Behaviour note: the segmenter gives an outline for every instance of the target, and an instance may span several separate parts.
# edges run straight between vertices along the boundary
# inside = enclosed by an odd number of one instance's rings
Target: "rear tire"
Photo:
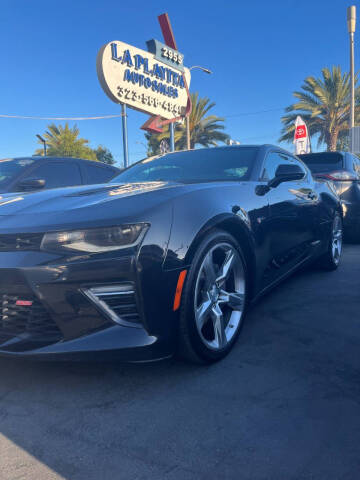
[[[339,265],[341,258],[342,249],[343,229],[342,218],[338,212],[336,212],[333,220],[329,242],[328,248],[326,253],[320,258],[319,263],[322,268],[329,271],[337,269]]]
[[[240,247],[234,238],[226,232],[220,231],[214,231],[202,241],[196,252],[187,276],[182,297],[180,311],[179,340],[179,353],[181,357],[191,362],[204,364],[219,361],[229,353],[238,337],[242,326],[248,298],[248,276],[245,258]]]

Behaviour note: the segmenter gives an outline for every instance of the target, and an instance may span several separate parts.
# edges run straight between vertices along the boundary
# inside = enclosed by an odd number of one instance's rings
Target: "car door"
[[[304,172],[304,179],[280,183],[277,187],[273,188],[267,193],[269,204],[269,217],[267,230],[269,237],[269,262],[265,274],[265,284],[273,282],[299,263],[309,255],[312,243],[316,236],[316,205],[318,201],[318,197],[313,187],[313,182],[310,174],[306,167],[297,159],[280,151],[270,151],[264,161],[260,181],[267,182],[275,177],[275,173],[279,165],[290,164],[298,164]]]
[[[82,181],[80,169],[76,162],[66,161],[58,161],[54,160],[42,164],[36,167],[26,176],[22,178],[22,182],[28,180],[45,180],[45,189],[57,188],[69,186],[81,185]],[[15,185],[12,191],[19,191],[17,186]]]

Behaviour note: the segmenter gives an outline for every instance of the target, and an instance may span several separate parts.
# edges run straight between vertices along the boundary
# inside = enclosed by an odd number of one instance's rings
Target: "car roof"
[[[289,155],[296,155],[279,146],[271,144],[242,144],[240,145],[229,145],[213,147],[209,147],[201,148],[202,151],[207,150],[212,150],[216,147],[216,150],[240,149],[247,148],[252,148],[264,151],[273,150],[277,150]],[[169,155],[178,153],[183,152],[187,152],[187,150],[180,150],[172,152],[167,152],[164,154],[154,155],[154,157],[160,157],[164,155]],[[189,152],[197,151],[199,149],[193,149]]]
[[[9,160],[32,160],[40,163],[41,162],[49,160],[52,161],[60,160],[63,161],[79,161],[83,163],[99,165],[100,166],[105,166],[108,168],[115,169],[113,170],[117,171],[120,169],[114,165],[111,165],[103,162],[86,159],[79,158],[73,157],[69,157],[47,156],[26,156],[24,157],[17,157],[6,159]]]

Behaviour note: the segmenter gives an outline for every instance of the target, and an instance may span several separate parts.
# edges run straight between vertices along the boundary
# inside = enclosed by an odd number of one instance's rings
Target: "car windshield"
[[[310,169],[312,173],[318,173],[329,172],[341,169],[344,167],[344,162],[343,155],[339,153],[335,152],[323,152],[325,153],[320,153],[299,155],[299,157]]]
[[[26,167],[32,164],[35,160],[23,158],[25,159],[0,159],[0,186],[5,187],[9,183]]]
[[[251,171],[258,149],[257,147],[224,147],[220,148],[207,148],[189,151],[183,151],[145,159],[132,166],[113,179],[111,183],[129,183],[142,182],[165,181],[184,183],[218,181],[243,181],[249,179]]]

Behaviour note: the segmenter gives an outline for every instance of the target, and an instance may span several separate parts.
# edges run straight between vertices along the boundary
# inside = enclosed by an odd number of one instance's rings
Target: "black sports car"
[[[340,260],[342,241],[342,215],[339,199],[326,183],[314,181],[307,167],[293,155],[275,146],[236,146],[177,152],[143,160],[124,171],[109,184],[61,189],[7,197],[0,202],[0,296],[2,308],[0,318],[0,354],[9,356],[48,359],[92,359],[97,352],[105,358],[116,358],[128,361],[147,361],[167,357],[177,352],[189,359],[200,362],[214,362],[228,353],[239,334],[247,305],[306,262],[319,259],[326,269],[336,269]]]

